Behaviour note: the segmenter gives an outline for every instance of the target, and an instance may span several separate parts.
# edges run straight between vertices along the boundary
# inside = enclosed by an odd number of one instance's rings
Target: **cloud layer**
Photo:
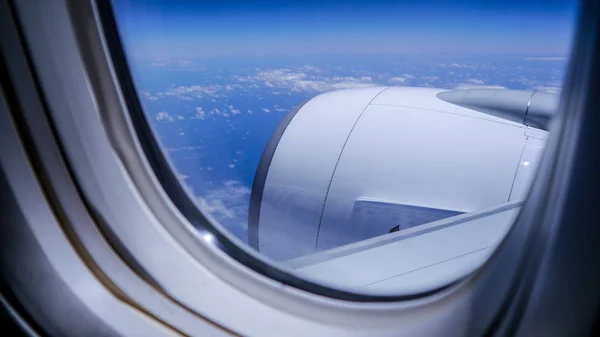
[[[224,182],[219,188],[209,190],[197,197],[198,203],[202,210],[212,215],[215,219],[228,228],[234,227],[245,230],[247,227],[247,213],[250,194],[250,189],[238,181],[234,180],[229,180]]]

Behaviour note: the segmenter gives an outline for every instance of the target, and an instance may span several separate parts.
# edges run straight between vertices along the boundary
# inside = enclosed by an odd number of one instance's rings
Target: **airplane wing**
[[[522,201],[505,203],[478,211],[458,215],[424,224],[306,256],[286,261],[285,265],[304,277],[318,282],[349,289],[359,289],[363,292],[378,294],[414,294],[431,289],[440,284],[446,284],[466,276],[483,264],[507,232],[521,208]]]

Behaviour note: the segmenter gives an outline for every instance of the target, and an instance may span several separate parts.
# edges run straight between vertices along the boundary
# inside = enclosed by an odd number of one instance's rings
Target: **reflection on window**
[[[566,68],[576,6],[569,1],[547,3],[500,1],[496,3],[427,1],[417,4],[383,1],[300,1],[258,2],[247,1],[115,0],[114,7],[121,37],[141,103],[160,143],[184,184],[192,191],[201,210],[242,241],[301,276],[335,287],[383,294],[422,291],[463,276],[478,267],[500,241],[516,215],[537,168],[554,114]]]

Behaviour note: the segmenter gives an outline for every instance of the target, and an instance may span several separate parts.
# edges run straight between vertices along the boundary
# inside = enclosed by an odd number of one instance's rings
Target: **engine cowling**
[[[531,92],[499,90],[492,90],[464,93],[442,89],[393,87],[368,88],[340,90],[319,95],[298,106],[286,116],[274,134],[262,156],[252,189],[249,214],[249,243],[263,254],[278,260],[289,259],[336,247],[454,215],[524,198],[543,149],[547,132],[540,129],[540,125],[546,125],[556,104],[555,99],[544,97],[534,100]],[[508,103],[486,105],[486,97],[504,96]],[[540,122],[533,127],[527,125],[526,118],[529,112]],[[531,106],[540,107],[530,111]]]

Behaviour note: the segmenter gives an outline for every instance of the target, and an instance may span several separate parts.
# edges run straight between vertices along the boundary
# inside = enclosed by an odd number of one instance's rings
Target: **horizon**
[[[122,38],[132,59],[172,59],[207,58],[229,56],[280,56],[337,54],[342,55],[371,54],[404,55],[460,53],[464,54],[507,53],[529,54],[543,56],[568,55],[576,20],[577,3],[570,1],[508,1],[497,3],[463,0],[450,3],[441,0],[421,2],[416,4],[403,1],[288,1],[270,2],[221,1],[215,2],[182,0],[166,1],[119,0],[113,2]]]

